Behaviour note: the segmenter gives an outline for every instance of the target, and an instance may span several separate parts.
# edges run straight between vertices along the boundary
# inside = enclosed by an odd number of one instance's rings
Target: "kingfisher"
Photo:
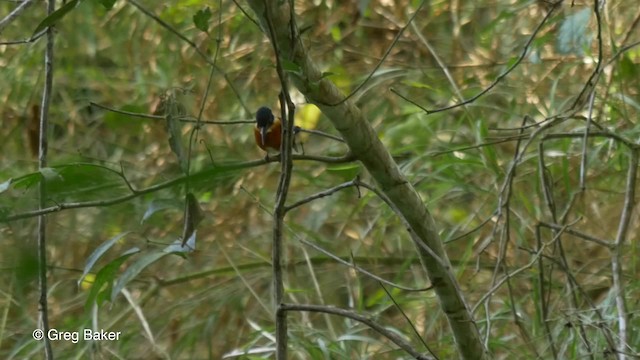
[[[256,124],[254,128],[254,135],[256,143],[260,148],[268,153],[272,151],[280,152],[280,150],[282,139],[282,124],[280,119],[274,116],[270,108],[263,106],[258,109],[256,116]]]

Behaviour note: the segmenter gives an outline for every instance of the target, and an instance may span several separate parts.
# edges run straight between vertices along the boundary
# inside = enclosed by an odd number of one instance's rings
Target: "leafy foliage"
[[[243,124],[260,105],[277,108],[279,89],[272,46],[248,9],[231,2],[140,3],[164,25],[128,2],[71,0],[48,17],[40,6],[23,13],[1,33],[2,41],[27,39],[50,26],[55,26],[54,97],[50,111],[49,167],[37,169],[37,134],[39,113],[32,111],[42,95],[44,37],[28,45],[0,45],[1,98],[0,159],[0,229],[2,274],[0,284],[6,297],[6,320],[2,324],[0,357],[28,358],[42,349],[31,337],[37,318],[35,219],[31,213],[39,208],[38,187],[44,182],[46,189],[51,325],[62,331],[75,331],[96,324],[123,333],[122,340],[104,347],[55,342],[57,358],[81,357],[90,351],[130,358],[142,354],[173,358],[263,358],[272,354],[271,253],[272,217],[279,166],[260,162],[264,155],[253,142],[253,124]],[[348,94],[369,78],[353,98],[435,218],[457,278],[493,355],[505,358],[553,358],[604,357],[608,332],[616,333],[618,317],[611,256],[626,198],[631,153],[637,150],[639,101],[638,48],[637,10],[633,2],[607,1],[600,34],[592,2],[560,5],[532,40],[532,35],[549,10],[549,2],[430,2],[395,43],[393,39],[421,2],[420,1],[295,2],[296,19],[304,44],[325,77]],[[429,286],[404,223],[385,202],[363,187],[351,187],[296,208],[288,214],[285,223],[286,297],[288,302],[333,305],[365,313],[424,353],[428,352],[411,327],[440,358],[457,358],[450,331],[433,292],[390,290],[398,308],[375,280],[327,256],[322,250],[385,279],[415,289]],[[407,358],[406,354],[371,328],[350,319],[315,313],[288,313],[292,357],[315,359],[340,358]],[[371,177],[359,162],[331,164],[314,161],[295,161],[290,204],[355,178],[371,183]],[[628,314],[638,311],[638,211],[628,221],[628,237],[618,246]],[[324,116],[294,90],[297,126],[339,136]],[[303,131],[297,137],[306,155],[338,157],[348,153],[344,143]],[[594,102],[571,109],[595,70],[601,44],[605,63],[595,83]],[[291,76],[303,76],[303,66],[282,58],[283,69]],[[125,288],[145,316],[129,316],[133,305],[117,295]],[[629,349],[637,355],[640,335],[630,332]],[[444,111],[434,111],[463,102],[491,88],[473,102]],[[192,210],[203,208],[196,218],[185,215],[185,198]],[[17,4],[3,1],[0,14],[8,14]],[[149,326],[154,339],[140,335],[140,326]],[[638,317],[629,316],[629,329],[640,327]],[[77,287],[95,273],[90,289]],[[590,138],[583,138],[589,123]]]

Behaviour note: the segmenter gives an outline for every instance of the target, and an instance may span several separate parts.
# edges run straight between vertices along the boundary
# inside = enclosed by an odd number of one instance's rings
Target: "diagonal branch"
[[[249,4],[253,10],[264,32],[277,42],[281,56],[297,65],[301,71],[289,74],[292,82],[310,102],[318,105],[342,136],[354,157],[366,167],[405,224],[416,246],[423,265],[434,287],[444,313],[448,318],[459,352],[459,356],[464,359],[481,359],[487,356],[478,329],[456,280],[450,271],[451,267],[433,218],[425,206],[423,201],[411,184],[404,176],[366,118],[351,99],[347,99],[331,81],[323,77],[321,71],[307,52],[299,34],[291,31],[292,13],[289,2],[249,0]],[[269,12],[264,6],[269,6]],[[332,106],[326,104],[337,104]]]

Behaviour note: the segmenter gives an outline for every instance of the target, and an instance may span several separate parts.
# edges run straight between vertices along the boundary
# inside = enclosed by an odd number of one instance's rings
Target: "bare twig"
[[[229,77],[223,69],[216,65],[215,60],[213,60],[192,41],[154,14],[134,0],[126,0],[133,5],[144,14],[155,21],[164,28],[175,35],[195,50],[198,55],[206,62],[213,67],[216,71],[220,72],[231,89],[235,94],[238,101],[247,113],[251,113],[250,109],[248,108],[239,92]]]
[[[283,249],[283,238],[284,218],[286,214],[286,202],[292,175],[293,162],[292,155],[292,148],[294,132],[294,120],[295,106],[289,95],[288,78],[282,64],[282,56],[272,19],[275,11],[283,10],[277,16],[285,16],[286,6],[279,7],[264,0],[266,25],[274,52],[278,77],[281,85],[280,101],[281,107],[281,117],[285,122],[282,131],[282,140],[280,152],[281,162],[281,170],[273,216],[274,220],[273,229],[272,262],[274,294],[274,305],[276,309],[275,323],[276,352],[275,356],[277,360],[286,360],[288,343],[287,330],[287,313],[279,310],[284,301],[284,283],[282,263]],[[296,39],[294,22],[293,1],[289,2],[288,23],[291,27],[290,39]]]
[[[342,138],[320,131],[316,130],[299,128],[299,132],[302,132],[311,134],[316,135],[334,140],[340,142],[344,143],[344,141]]]
[[[334,187],[317,193],[300,200],[293,204],[285,207],[285,213],[295,208],[303,205],[315,200],[329,196],[337,192],[346,188],[354,186],[358,186],[358,179],[354,179],[354,180],[338,185]]]
[[[614,245],[612,241],[604,240],[582,232],[563,226],[542,221],[538,225],[549,228],[557,231],[563,229],[566,233],[583,239],[587,241],[593,242],[597,244],[611,249]]]
[[[391,300],[394,304],[397,309],[398,309],[412,329],[417,338],[420,340],[423,345],[432,356],[436,359],[439,359],[430,348],[424,340],[416,328],[411,320],[407,315],[402,308],[396,301],[390,292],[386,289],[382,283],[378,285],[380,285],[386,294]]]
[[[326,313],[348,318],[363,323],[391,341],[407,352],[416,359],[423,360],[432,359],[429,357],[422,354],[416,350],[400,336],[394,332],[389,331],[383,326],[379,324],[375,321],[367,317],[352,311],[331,306],[312,305],[300,304],[282,304],[279,311],[283,312],[298,311],[317,312]]]
[[[20,4],[12,11],[0,21],[0,34],[2,34],[3,30],[13,21],[24,11],[34,3],[32,0],[25,0]]]
[[[384,62],[390,53],[397,43],[404,32],[410,25],[413,21],[421,9],[425,2],[425,0],[423,0],[418,6],[413,15],[409,19],[405,25],[398,32],[387,49],[371,72],[368,75],[363,82],[362,82],[350,93],[337,102],[332,104],[324,104],[330,106],[335,106],[345,102],[355,95],[358,91],[362,89],[367,83],[375,74]]]
[[[635,204],[635,199],[636,183],[638,164],[638,150],[632,150],[630,155],[624,206],[621,216],[611,261],[612,265],[613,285],[618,315],[618,341],[616,350],[620,352],[619,359],[624,359],[625,357],[622,353],[627,349],[629,337],[628,314],[626,309],[625,292],[625,288],[623,280],[622,255],[624,251],[623,246],[628,234],[628,230]]]
[[[50,340],[47,335],[50,328],[48,316],[47,258],[46,235],[46,216],[41,214],[38,218],[38,230],[37,234],[38,254],[38,260],[39,296],[38,307],[39,317],[39,326],[44,333],[44,346],[45,358],[49,360],[53,360],[53,354]],[[54,29],[50,25],[47,29],[47,37],[46,50],[44,59],[45,71],[45,80],[41,106],[39,137],[39,149],[38,166],[40,170],[47,167],[48,143],[48,131],[49,111],[53,89],[53,83],[54,39]],[[39,186],[39,210],[45,207],[47,194],[45,181],[40,181]],[[55,11],[55,0],[48,0],[47,13],[49,15]]]
[[[401,285],[382,278],[376,275],[353,263],[349,262],[341,257],[330,252],[331,251],[326,250],[318,245],[304,239],[296,235],[299,241],[304,244],[329,257],[339,263],[352,268],[358,272],[363,274],[375,280],[401,290],[415,292],[421,292],[431,290],[433,286],[429,286],[424,288],[413,288]]]
[[[540,301],[541,322],[554,359],[558,359],[558,355],[556,347],[555,340],[548,321],[549,315],[549,299],[547,295],[545,284],[545,278],[544,257],[540,257],[538,263],[538,285]],[[537,248],[537,252],[543,251],[546,245],[542,241],[542,239],[539,224],[535,228],[535,236]],[[563,228],[562,226],[559,230]]]
[[[478,310],[479,306],[486,302],[486,300],[492,296],[494,292],[498,290],[509,278],[514,277],[521,272],[530,268],[536,263],[546,247],[555,243],[564,231],[564,229],[557,233],[553,239],[547,243],[543,243],[528,264],[521,267],[506,275],[499,280],[478,300],[476,304],[472,309],[472,313],[474,313]]]
[[[582,151],[580,167],[580,171],[579,182],[580,190],[583,191],[586,189],[586,183],[587,161],[587,153],[589,134],[591,123],[592,121],[593,107],[595,99],[595,91],[593,91],[590,96],[588,107],[588,111],[587,122],[585,128],[583,142],[582,146]]]
[[[563,1],[559,1],[554,4],[542,20],[534,30],[525,45],[520,55],[504,72],[497,76],[491,84],[475,95],[468,99],[449,106],[433,109],[428,109],[418,104],[414,101],[405,96],[399,96],[403,99],[417,106],[424,111],[427,115],[452,109],[472,103],[490,91],[508,75],[522,62],[527,54],[530,47],[537,35],[544,25],[562,2]],[[396,94],[400,95],[396,90],[390,90]]]

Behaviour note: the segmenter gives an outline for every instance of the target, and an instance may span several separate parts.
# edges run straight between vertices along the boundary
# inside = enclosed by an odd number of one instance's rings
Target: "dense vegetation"
[[[40,326],[39,299],[47,299],[48,327],[69,332],[92,329],[122,332],[117,341],[53,341],[52,354],[59,358],[273,358],[278,344],[288,346],[288,359],[394,359],[421,356],[441,358],[622,358],[640,355],[639,290],[638,238],[640,219],[635,209],[640,127],[640,13],[634,1],[366,1],[281,1],[260,12],[262,1],[70,1],[48,17],[45,1],[0,2],[0,247],[0,358],[41,358],[46,343],[32,340],[32,331]],[[254,112],[265,104],[277,115],[295,116],[296,133],[291,170],[279,162],[290,154],[266,157],[254,142]],[[421,236],[409,212],[411,199],[397,200],[382,168],[401,170],[407,194],[419,196],[429,213],[416,206],[430,235]],[[458,313],[474,318],[469,329],[456,328],[446,291],[452,291],[467,304]],[[462,349],[464,341],[487,349],[470,355]],[[446,256],[433,249],[429,240],[443,245]],[[273,301],[281,285],[283,308]],[[293,25],[282,20],[294,13]],[[344,119],[335,115],[349,107]]]

